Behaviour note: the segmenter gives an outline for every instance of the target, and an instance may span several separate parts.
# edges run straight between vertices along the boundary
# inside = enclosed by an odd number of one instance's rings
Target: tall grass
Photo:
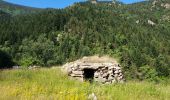
[[[48,69],[26,70],[10,70],[0,71],[0,100],[31,100],[29,99],[38,100],[70,100],[87,100],[89,94],[94,93],[97,97],[100,100],[169,100],[170,98],[170,85],[157,84],[146,82],[129,82],[122,84],[118,84],[104,85],[96,83],[91,84],[87,82],[80,82],[73,79],[68,78],[67,75],[63,74],[61,70],[58,68],[54,69]]]

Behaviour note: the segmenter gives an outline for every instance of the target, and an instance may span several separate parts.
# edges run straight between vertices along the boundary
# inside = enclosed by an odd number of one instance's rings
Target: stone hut
[[[64,71],[66,71],[68,75],[82,81],[88,81],[92,82],[93,81],[103,83],[120,83],[124,82],[124,78],[119,64],[118,65],[117,61],[111,58],[107,57],[104,57],[92,56],[90,57],[85,57],[79,60],[65,64],[63,67],[64,69]]]

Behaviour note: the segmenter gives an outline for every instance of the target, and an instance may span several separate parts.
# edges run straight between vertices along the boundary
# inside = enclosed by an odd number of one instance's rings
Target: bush
[[[139,68],[140,75],[139,73],[139,79],[143,80],[146,79],[152,81],[158,81],[159,79],[157,71],[153,68],[153,67],[146,65]]]
[[[9,55],[5,52],[0,50],[0,69],[9,68],[10,68],[14,65],[14,61],[13,63],[11,56]]]

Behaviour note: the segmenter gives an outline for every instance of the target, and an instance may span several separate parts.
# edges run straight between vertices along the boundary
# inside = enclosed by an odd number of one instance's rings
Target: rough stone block
[[[72,74],[74,73],[70,74],[70,76],[75,77],[83,77],[83,75],[79,74]]]
[[[72,71],[73,74],[79,75],[83,75],[84,72],[82,71]]]

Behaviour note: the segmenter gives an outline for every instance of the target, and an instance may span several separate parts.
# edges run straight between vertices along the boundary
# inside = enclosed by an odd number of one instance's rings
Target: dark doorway
[[[84,78],[86,81],[93,82],[94,74],[95,70],[91,69],[84,69]]]

